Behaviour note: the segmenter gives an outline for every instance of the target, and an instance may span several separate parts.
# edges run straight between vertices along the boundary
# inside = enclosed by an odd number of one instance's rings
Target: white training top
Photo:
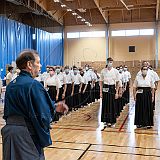
[[[45,72],[41,75],[41,80],[44,81],[49,77],[49,73]]]
[[[84,75],[85,77],[86,75],[87,81],[92,81],[92,77],[91,73],[92,75],[91,70],[90,72],[89,70],[85,72]]]
[[[157,73],[153,70],[148,69],[147,75],[148,74],[149,74],[153,80],[155,83],[155,81],[159,81],[159,77]],[[141,70],[137,73],[137,76],[141,74],[142,73]]]
[[[57,76],[58,75],[53,75],[51,78],[50,76],[46,79],[45,84],[47,86],[56,86],[57,88],[61,88],[62,86],[60,81]]]
[[[61,85],[66,84],[66,78],[62,72],[60,72],[57,76],[59,79],[61,83]]]
[[[72,79],[73,75],[72,77],[71,73],[66,74],[64,73],[65,78],[66,80],[66,84],[72,84],[73,82],[73,77]]]
[[[14,74],[13,74],[9,72],[6,76],[6,79],[12,81],[14,77]]]
[[[84,74],[83,78],[81,75],[81,82],[84,84],[88,84],[88,81],[86,76]]]
[[[105,85],[106,84],[111,85],[115,85],[116,83],[116,82],[120,81],[120,77],[119,73],[117,69],[113,68],[110,70],[107,69],[109,68],[105,68],[103,69],[102,70],[100,76],[100,81],[103,81]]]
[[[77,75],[73,75],[73,78],[72,76],[74,84],[77,84],[75,85],[82,83],[82,76],[79,74],[75,74]]]
[[[137,76],[136,76],[135,80],[133,84],[133,87],[137,88],[138,87],[148,87],[155,88],[155,85],[153,79],[150,74],[147,73],[147,74],[145,78],[143,78],[142,74],[141,74]]]
[[[131,80],[131,75],[129,71],[125,71],[123,72],[124,76],[125,82],[129,82],[130,78]]]
[[[123,83],[127,82],[127,78],[124,74],[124,72],[118,74],[120,74],[120,79],[122,83]]]

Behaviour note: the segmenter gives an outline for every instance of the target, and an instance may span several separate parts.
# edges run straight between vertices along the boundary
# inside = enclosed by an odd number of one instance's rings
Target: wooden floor
[[[51,132],[53,143],[50,147],[46,148],[45,149],[46,160],[152,160],[160,160],[160,97],[160,93],[156,92],[156,108],[155,112],[154,119],[155,126],[151,129],[148,130],[144,129],[137,129],[134,125],[134,103],[132,99],[130,105],[125,107],[121,115],[117,120],[117,125],[113,128],[107,128],[103,131],[100,131],[101,125],[100,121],[100,116],[101,102],[97,102],[87,107],[81,109],[61,118],[59,122],[53,125]],[[0,110],[0,127],[4,126],[4,122],[2,119],[3,110],[3,106],[1,103]],[[0,136],[0,159],[2,159],[2,141]]]

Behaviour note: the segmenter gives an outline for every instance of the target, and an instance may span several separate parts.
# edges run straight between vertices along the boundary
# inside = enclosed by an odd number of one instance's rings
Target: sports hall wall
[[[64,60],[65,64],[73,65],[74,64],[78,66],[82,66],[86,63],[88,63],[95,67],[99,69],[103,68],[105,66],[107,45],[106,42],[106,38],[82,38],[68,39],[66,38],[67,32],[86,31],[93,31],[97,30],[99,31],[103,30],[107,30],[105,25],[95,25],[94,27],[80,26],[74,27],[68,26],[70,27],[65,27]],[[132,69],[132,67],[139,67],[142,60],[149,60],[152,65],[155,66],[155,56],[156,42],[156,38],[155,34],[151,36],[142,36],[120,37],[109,37],[108,47],[109,56],[113,57],[115,61],[115,65],[126,64]],[[147,29],[154,28],[155,30],[156,26],[155,23],[150,23],[147,22],[143,23],[137,23],[117,24],[113,24],[109,26],[109,31],[113,30],[134,29]],[[130,46],[135,46],[137,50],[133,53],[129,53],[128,47]],[[160,56],[158,56],[158,57],[160,61]],[[160,41],[159,39],[159,43],[160,45]]]

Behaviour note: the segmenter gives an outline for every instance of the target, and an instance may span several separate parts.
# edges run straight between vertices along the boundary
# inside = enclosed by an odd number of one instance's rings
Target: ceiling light
[[[61,6],[62,8],[66,7],[66,5],[62,4]]]
[[[78,19],[83,18],[81,16],[77,16]]]
[[[86,21],[84,20],[86,19],[81,19],[82,22]]]
[[[71,9],[67,9],[68,13],[69,12],[73,11]]]
[[[90,23],[86,21],[85,23],[88,24]]]
[[[77,13],[73,12],[72,15],[77,15]]]
[[[84,13],[86,12],[86,9],[81,8],[77,10],[79,10],[79,12]]]
[[[89,24],[86,25],[91,26],[93,25],[89,23]]]
[[[59,0],[54,0],[54,2],[59,2]]]

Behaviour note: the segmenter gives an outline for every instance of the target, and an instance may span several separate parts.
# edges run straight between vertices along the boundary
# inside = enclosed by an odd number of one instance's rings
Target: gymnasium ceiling
[[[88,22],[92,24],[118,23],[133,22],[151,22],[158,21],[159,19],[159,0],[59,0],[59,2],[55,2],[55,0],[36,0],[34,1],[38,4],[44,9],[52,16],[56,18],[61,24],[62,22],[65,26],[72,25],[80,25],[85,23],[80,21],[82,20],[77,18],[77,16],[72,15],[72,12],[67,12],[67,8],[71,9],[74,12],[85,19]],[[61,5],[66,5],[66,7],[61,7]]]
[[[85,19],[86,22],[89,26],[89,22],[91,25],[98,24],[108,24],[119,23],[142,22],[154,22],[159,21],[160,17],[159,13],[160,9],[159,0],[4,0],[0,0],[0,14],[5,14],[13,19],[15,19],[27,24],[39,27],[50,27],[60,25],[68,26],[75,25],[81,25],[86,23],[81,19]],[[67,9],[71,9],[72,11],[67,11]],[[66,5],[63,8],[62,5]],[[73,11],[75,14],[77,15],[73,15]],[[55,1],[60,1],[56,3]]]

